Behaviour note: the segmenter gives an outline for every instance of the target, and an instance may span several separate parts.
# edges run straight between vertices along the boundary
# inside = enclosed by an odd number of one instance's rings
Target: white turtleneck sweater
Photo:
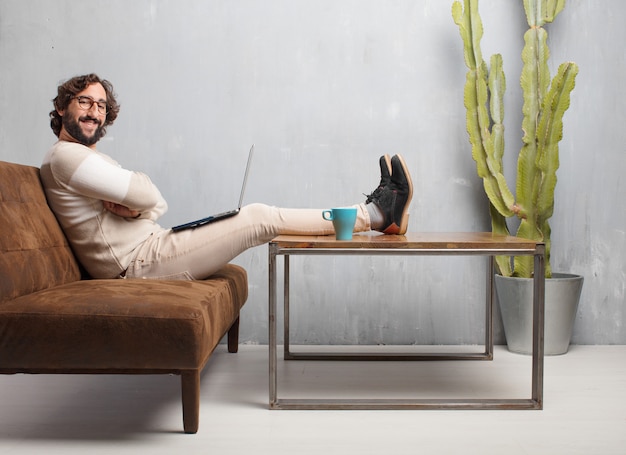
[[[41,167],[41,177],[48,201],[78,259],[93,278],[115,278],[128,268],[135,249],[152,234],[164,230],[155,222],[167,209],[167,204],[158,189],[145,174],[124,169],[114,160],[106,155],[77,143],[59,141],[47,152]],[[103,201],[114,202],[140,212],[139,218],[122,218],[103,208]]]

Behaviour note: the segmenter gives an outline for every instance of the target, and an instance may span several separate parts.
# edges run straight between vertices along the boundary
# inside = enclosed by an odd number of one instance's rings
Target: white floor
[[[626,455],[626,346],[573,346],[565,356],[545,357],[544,411],[268,411],[267,346],[241,346],[239,354],[229,354],[219,345],[203,375],[200,429],[197,435],[183,435],[178,376],[80,376],[28,375],[0,376],[0,453],[40,454],[106,453],[125,454],[215,453],[232,454],[541,454]],[[281,367],[280,393],[311,396],[352,394],[365,397],[383,389],[385,396],[409,395],[416,387],[418,396],[445,397],[530,397],[530,357],[512,354],[502,347],[496,347],[494,362],[353,362],[343,365],[333,362],[289,362]]]

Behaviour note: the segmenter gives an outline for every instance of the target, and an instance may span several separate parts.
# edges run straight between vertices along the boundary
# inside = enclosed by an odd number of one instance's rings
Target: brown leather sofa
[[[37,374],[65,373],[96,374],[175,374],[181,377],[184,432],[197,433],[199,416],[200,374],[209,357],[224,335],[228,332],[228,351],[237,352],[239,313],[247,298],[247,275],[243,267],[228,265],[209,279],[200,281],[166,281],[118,279],[104,280],[82,279],[79,265],[46,201],[37,168],[0,161],[0,374],[32,373]]]

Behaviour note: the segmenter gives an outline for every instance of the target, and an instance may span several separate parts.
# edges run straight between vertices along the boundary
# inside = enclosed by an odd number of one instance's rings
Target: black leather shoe
[[[391,180],[392,168],[391,160],[388,154],[386,154],[380,157],[379,162],[381,174],[381,179],[379,185],[370,195],[366,195],[366,205],[378,199],[379,196],[383,188],[389,184]]]
[[[386,234],[405,234],[407,230],[409,217],[408,210],[412,198],[413,190],[412,181],[407,167],[403,158],[399,155],[394,155],[391,160],[391,166],[392,170],[389,183],[383,187],[379,187],[380,191],[375,196],[372,192],[372,200],[380,209],[384,215],[385,220],[382,227],[378,230]]]

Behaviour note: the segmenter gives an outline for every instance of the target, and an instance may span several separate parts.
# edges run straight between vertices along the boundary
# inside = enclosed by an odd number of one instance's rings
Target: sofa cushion
[[[38,168],[0,161],[0,302],[33,292],[78,280],[80,276],[79,266],[54,215],[48,206],[40,180]]]
[[[5,369],[85,370],[130,369],[160,370],[195,369],[204,364],[214,348],[236,319],[247,298],[247,279],[245,270],[239,266],[228,265],[209,279],[200,281],[104,280],[78,281],[26,295],[0,304],[0,370]]]

